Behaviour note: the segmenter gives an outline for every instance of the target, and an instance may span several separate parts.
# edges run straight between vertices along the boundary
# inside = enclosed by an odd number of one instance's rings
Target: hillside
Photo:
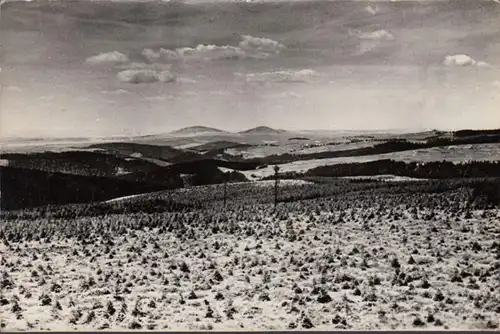
[[[202,135],[213,134],[215,133],[220,134],[225,133],[225,131],[215,128],[203,126],[191,126],[189,127],[181,128],[181,129],[170,132],[170,134],[175,135],[189,135],[187,136],[196,135]]]
[[[251,146],[251,145],[230,141],[213,141],[215,142],[211,142],[204,144],[196,146],[190,148],[190,150],[200,152],[209,152],[218,151],[222,152],[226,149],[233,148],[246,148]]]
[[[157,191],[180,186],[180,181],[161,184],[150,184],[113,178],[54,173],[44,171],[10,167],[0,167],[0,182],[2,186],[2,191],[0,201],[0,209],[5,210],[12,210],[50,205],[57,205],[73,203],[87,203],[106,200],[118,197],[148,192]]]
[[[310,176],[332,177],[382,175],[387,174],[415,178],[438,179],[467,178],[471,178],[500,177],[500,162],[479,161],[460,164],[456,164],[444,161],[440,162],[430,162],[422,163],[397,161],[386,159],[362,163],[349,163],[318,167],[311,169],[304,174]]]
[[[463,129],[465,130],[460,130],[453,133],[454,137],[460,137],[483,136],[500,136],[500,129],[493,129],[477,130],[473,130]]]
[[[241,154],[230,154],[225,151],[236,148],[243,152],[256,146],[227,140],[217,140],[184,149],[177,149],[170,146],[121,142],[93,144],[89,147],[105,151],[78,151],[31,153],[27,154],[21,153],[1,154],[0,159],[8,161],[8,166],[82,175],[114,177],[122,177],[127,174],[142,175],[139,180],[148,181],[147,175],[150,171],[156,173],[159,167],[166,167],[173,164],[177,173],[186,173],[179,169],[187,163],[194,163],[198,161],[201,169],[209,161],[216,166],[245,171],[253,170],[262,165],[285,164],[343,158],[369,156],[376,159],[379,155],[397,153],[408,155],[415,154],[423,150],[442,147],[444,149],[453,145],[456,150],[467,152],[467,161],[481,155],[482,149],[478,145],[497,145],[500,141],[500,135],[493,133],[474,133],[466,132],[458,135],[427,136],[427,140],[412,141],[403,139],[393,139],[377,141],[367,141],[366,146],[329,150],[293,152],[286,142],[281,144],[276,151],[285,152],[280,154],[267,154],[260,157],[246,157]],[[470,155],[470,150],[479,150],[480,155]],[[495,152],[494,147],[487,147],[487,151]],[[158,177],[154,176],[152,182],[159,182]],[[441,149],[433,154],[444,154]]]
[[[265,126],[257,126],[257,127],[238,132],[242,134],[279,134],[286,133],[287,131],[279,129],[276,129]]]
[[[57,169],[57,158],[43,160],[46,165],[34,166],[35,162],[40,164],[40,160],[26,160],[25,166],[29,166],[33,168],[22,168],[10,166],[1,168],[2,202],[2,209],[11,210],[56,204],[87,203],[153,191],[168,189],[183,188],[184,184],[180,175],[187,174],[192,176],[191,186],[223,183],[226,180],[230,182],[242,182],[247,181],[246,177],[236,170],[241,169],[251,170],[256,168],[257,164],[232,162],[210,159],[180,163],[164,167],[153,164],[136,166],[131,172],[119,174],[109,172],[107,176],[103,171],[99,174],[87,164],[75,164],[75,162],[66,162],[73,173],[64,173],[49,171],[50,168],[67,171],[62,166]],[[218,167],[222,167],[234,170],[228,174],[223,173]],[[14,160],[17,166],[23,166],[18,160]],[[93,171],[97,175],[92,175]]]
[[[111,143],[104,143],[91,145],[90,148],[99,148],[111,153],[129,157],[132,156],[138,158],[151,158],[173,163],[194,160],[200,157],[195,153],[173,148],[173,147],[165,145],[155,145],[126,142],[113,142]]]
[[[140,171],[132,174],[122,175],[122,179],[151,183],[162,184],[172,178],[177,178],[181,175],[191,175],[191,186],[204,185],[221,183],[225,180],[230,181],[247,181],[247,178],[236,170],[243,169],[251,170],[257,167],[255,164],[231,162],[209,159],[180,163],[165,167],[158,167],[155,169],[147,171]],[[218,167],[224,167],[234,170],[227,177]]]
[[[377,144],[371,146],[345,150],[335,151],[326,151],[314,153],[300,154],[293,154],[287,153],[276,155],[271,155],[261,158],[248,159],[247,161],[258,162],[265,164],[278,164],[317,159],[326,159],[344,157],[364,156],[422,149],[455,145],[491,144],[496,144],[500,143],[500,135],[495,134],[487,135],[482,134],[473,136],[451,138],[439,137],[433,137],[423,142],[414,142],[403,139],[395,139],[385,140]]]
[[[67,151],[63,152],[47,152],[25,153],[7,153],[0,155],[2,160],[8,161],[7,166],[25,169],[34,169],[49,172],[54,172],[78,175],[112,177],[121,174],[134,172],[140,170],[148,170],[157,166],[155,163],[133,158],[127,158],[103,152],[79,151]]]
[[[498,330],[498,257],[500,253],[498,218],[499,210],[475,205],[469,188],[459,183],[370,183],[298,184],[280,188],[280,203],[274,209],[272,183],[261,182],[229,188],[230,198],[226,205],[221,203],[224,193],[220,187],[204,187],[183,191],[175,191],[123,202],[125,211],[116,206],[110,215],[103,213],[107,206],[84,208],[58,207],[37,211],[1,214],[0,245],[2,252],[2,295],[0,308],[5,327],[25,331],[39,319],[39,328],[75,328],[81,331],[97,328],[119,331],[136,329],[209,332],[239,327],[271,331],[277,328],[293,328],[308,330],[378,330],[385,328],[432,330],[465,328],[471,330]],[[202,203],[199,209],[186,207],[185,203]],[[58,218],[46,219],[46,211]]]

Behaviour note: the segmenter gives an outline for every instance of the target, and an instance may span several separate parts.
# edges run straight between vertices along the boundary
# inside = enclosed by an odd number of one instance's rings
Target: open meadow
[[[2,273],[0,303],[1,325],[3,330],[218,330],[349,329],[364,330],[387,329],[498,329],[500,304],[500,210],[482,201],[475,193],[471,182],[382,182],[362,180],[328,180],[322,183],[280,181],[280,203],[273,209],[273,181],[228,185],[229,199],[224,210],[222,186],[217,185],[154,193],[146,196],[112,201],[104,212],[91,205],[74,205],[3,213],[0,229],[0,268]]]
[[[0,171],[0,331],[18,331],[323,330],[500,330],[500,0],[271,0],[1,0]]]

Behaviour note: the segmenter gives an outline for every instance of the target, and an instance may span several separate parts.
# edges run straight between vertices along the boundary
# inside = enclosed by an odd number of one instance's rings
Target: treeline
[[[11,167],[35,169],[51,172],[58,172],[72,174],[111,177],[126,173],[141,175],[141,180],[147,183],[147,174],[153,175],[153,181],[157,183],[160,179],[154,175],[159,171],[169,173],[165,167],[159,167],[157,163],[146,160],[149,158],[174,163],[174,169],[179,173],[192,173],[178,171],[183,168],[194,169],[201,169],[193,166],[208,166],[213,170],[213,165],[238,170],[252,170],[262,165],[283,164],[303,160],[322,159],[374,155],[443,146],[488,143],[500,143],[500,130],[463,130],[455,132],[453,138],[438,137],[429,139],[425,142],[412,142],[402,139],[396,139],[376,144],[372,146],[340,151],[328,151],[297,155],[288,153],[258,158],[244,159],[225,154],[223,149],[208,152],[204,155],[176,149],[169,146],[163,146],[128,143],[107,143],[91,145],[92,148],[104,149],[108,152],[73,151],[63,152],[50,152],[22,154],[2,154],[0,158],[8,160]],[[142,157],[130,158],[131,153],[140,153]],[[207,181],[200,180],[200,184],[207,184]]]
[[[179,179],[177,184],[154,184],[128,181],[115,178],[98,177],[46,172],[37,170],[8,167],[0,167],[0,181],[1,187],[0,209],[5,210],[14,210],[49,205],[57,205],[73,203],[87,203],[97,201],[103,201],[118,197],[167,189],[182,186],[182,180]]]
[[[171,199],[151,198],[143,198],[139,197],[124,201],[110,202],[99,202],[84,204],[48,205],[16,211],[3,211],[0,217],[5,220],[20,219],[75,219],[81,217],[90,217],[103,216],[117,214],[127,214],[144,213],[149,214],[165,212],[185,212],[201,208],[195,204],[181,203],[177,202]]]
[[[290,176],[302,179],[314,183],[314,186],[304,187],[303,191],[286,194],[279,200],[285,202],[323,197],[335,194],[346,194],[350,192],[366,192],[375,191],[381,193],[387,192],[393,194],[400,193],[413,194],[417,194],[433,193],[437,194],[444,193],[461,189],[469,189],[469,195],[466,199],[474,208],[481,209],[489,208],[493,206],[500,206],[500,177],[460,178],[432,179],[423,179],[422,182],[408,181],[400,181],[396,182],[389,180],[383,182],[375,179],[355,180],[349,180],[326,176],[305,176],[296,173]]]
[[[4,159],[8,161],[8,166],[13,167],[27,169],[35,169],[50,172],[56,172],[79,175],[113,177],[122,174],[133,174],[137,172],[149,172],[153,173],[160,170],[165,171],[175,171],[175,173],[194,173],[206,167],[223,167],[236,170],[252,170],[257,168],[259,164],[255,162],[237,161],[228,161],[206,157],[196,155],[197,159],[180,159],[181,161],[168,166],[161,166],[153,162],[148,161],[141,158],[132,158],[127,155],[123,156],[119,151],[119,145],[114,153],[108,152],[77,151],[24,153],[8,153],[0,155],[0,159]],[[169,147],[163,147],[167,151],[173,149]]]
[[[392,140],[384,143],[377,144],[373,146],[339,151],[327,151],[296,155],[288,153],[277,155],[272,155],[261,158],[248,159],[247,161],[253,161],[268,165],[288,163],[301,160],[325,159],[334,158],[357,156],[371,155],[388,153],[409,150],[418,149],[422,147],[422,144],[409,142],[405,140]]]
[[[127,157],[133,154],[140,154],[142,157],[156,159],[174,163],[188,161],[192,161],[202,158],[199,154],[193,152],[181,150],[165,145],[157,145],[121,142],[112,142],[110,143],[102,143],[90,145],[89,148],[93,148],[104,149],[110,153],[125,156]]]
[[[464,137],[482,135],[499,135],[500,137],[500,129],[475,130],[465,129],[463,130],[455,131],[454,134],[455,137]]]
[[[9,166],[1,168],[1,183],[2,187],[1,208],[5,210],[13,210],[48,205],[56,205],[74,203],[91,203],[141,193],[145,193],[168,189],[175,189],[185,187],[180,174],[190,174],[190,185],[195,186],[214,184],[226,182],[241,182],[248,181],[244,175],[236,171],[225,173],[218,168],[219,164],[236,167],[229,163],[219,162],[212,160],[207,160],[161,167],[156,165],[152,168],[122,175],[113,175],[108,177],[70,174]]]
[[[164,167],[157,166],[155,169],[128,174],[121,176],[121,178],[138,182],[144,182],[160,184],[167,182],[173,178],[178,179],[180,174],[186,174],[191,175],[191,185],[195,186],[222,183],[226,181],[231,182],[241,182],[248,181],[246,177],[241,173],[235,170],[228,173],[223,172],[217,167],[223,167],[231,169],[246,168],[252,169],[257,167],[254,165],[248,165],[243,163],[220,161],[211,159],[180,163]]]
[[[156,164],[139,159],[125,158],[102,152],[82,151],[48,152],[24,153],[9,153],[0,155],[0,159],[6,159],[10,167],[26,169],[34,169],[49,172],[56,172],[79,175],[109,177],[113,177],[122,172],[131,172],[148,170],[156,168]]]
[[[491,205],[500,207],[500,180],[499,179],[492,181],[479,181],[474,183],[472,187],[473,191],[471,195],[471,201],[477,206],[487,207]]]
[[[443,146],[456,145],[484,144],[493,143],[500,143],[500,134],[493,134],[489,135],[485,134],[479,134],[474,136],[464,136],[462,137],[458,136],[454,138],[436,138],[430,139],[426,142],[422,148],[427,148]]]
[[[495,177],[500,177],[500,161],[489,162],[478,161],[456,164],[446,161],[421,163],[397,161],[386,159],[362,163],[349,163],[326,166],[315,167],[304,174],[308,176],[339,177],[352,176],[368,176],[388,174],[418,178],[441,179]]]
[[[371,146],[347,150],[318,152],[314,153],[295,155],[287,153],[279,155],[272,155],[262,158],[252,158],[245,161],[259,162],[261,164],[282,164],[302,160],[324,159],[335,158],[360,156],[384,154],[389,153],[413,150],[444,146],[457,145],[500,143],[500,134],[497,135],[484,135],[472,137],[456,138],[434,138],[430,139],[425,142],[411,142],[404,139],[397,139],[391,140]]]

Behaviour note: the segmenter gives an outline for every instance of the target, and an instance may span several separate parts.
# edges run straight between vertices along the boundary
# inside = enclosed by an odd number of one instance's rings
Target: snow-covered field
[[[327,159],[316,159],[293,162],[279,165],[281,172],[305,172],[315,167],[345,163],[360,163],[374,161],[384,159],[390,159],[398,161],[413,162],[452,161],[450,162],[459,163],[472,160],[483,161],[500,161],[500,144],[478,144],[476,145],[463,145],[413,150],[373,155],[333,158]],[[248,179],[253,180],[269,176],[274,174],[273,166],[270,166],[256,170],[241,171]]]
[[[422,179],[409,177],[393,175],[376,175],[372,176],[356,176],[340,177],[343,179],[365,180],[375,180],[382,181],[401,182],[406,182],[410,181],[421,182],[426,181],[426,179]]]
[[[497,329],[500,310],[500,210],[472,211],[465,208],[460,196],[452,194],[428,195],[355,193],[322,200],[322,204],[312,201],[283,204],[281,212],[273,213],[269,206],[248,206],[243,208],[186,213],[180,216],[174,213],[125,215],[78,219],[65,222],[2,221],[2,230],[7,234],[43,233],[40,241],[0,241],[1,269],[0,321],[3,330],[116,330],[137,329],[176,330],[280,330],[293,328],[322,330],[343,329],[365,330],[416,329]]]
[[[271,155],[290,154],[296,155],[317,153],[338,151],[355,149],[372,146],[374,142],[369,140],[356,142],[349,142],[349,140],[323,138],[319,140],[308,140],[304,142],[300,141],[294,141],[272,146],[259,145],[248,148],[232,148],[224,150],[226,154],[237,156],[241,156],[246,159],[261,158]]]
[[[287,186],[302,185],[310,185],[314,183],[303,180],[295,180],[289,179],[291,180],[279,180],[279,184],[280,186],[284,186],[289,185]],[[273,187],[276,181],[272,180],[267,180],[265,181],[260,181],[254,182],[255,186],[260,187]]]
[[[111,203],[123,201],[139,197],[143,196],[143,194],[136,194],[134,195],[125,196],[121,197],[115,198],[105,201],[105,203]]]
[[[147,199],[156,194],[175,193],[187,193],[192,192],[194,188],[196,191],[209,192],[214,191],[219,185],[208,185],[206,186],[199,186],[183,188],[176,189],[175,191],[161,191],[153,193],[148,193],[138,194],[126,196],[115,198],[105,201],[105,203],[109,203],[122,202],[132,199]],[[227,184],[228,189],[232,190],[241,186],[252,187],[252,186],[264,188],[269,187],[274,187],[274,182],[275,181],[271,180],[243,182],[232,182]],[[280,187],[287,186],[310,185],[314,183],[303,180],[284,179],[286,180],[280,180],[279,183]],[[383,179],[386,180],[390,179],[392,180],[397,179],[406,180],[411,178],[395,177],[391,178],[388,176]],[[229,171],[233,171],[233,170],[220,167],[218,169]]]

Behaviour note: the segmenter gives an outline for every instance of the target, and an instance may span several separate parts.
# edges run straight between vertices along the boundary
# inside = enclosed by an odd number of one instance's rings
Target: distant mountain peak
[[[272,127],[262,126],[257,126],[257,127],[242,131],[239,133],[248,134],[275,134],[287,132],[285,130],[270,128]]]
[[[171,134],[178,135],[196,135],[214,133],[224,133],[225,131],[215,128],[204,126],[191,126],[189,127],[185,127],[171,132]]]

